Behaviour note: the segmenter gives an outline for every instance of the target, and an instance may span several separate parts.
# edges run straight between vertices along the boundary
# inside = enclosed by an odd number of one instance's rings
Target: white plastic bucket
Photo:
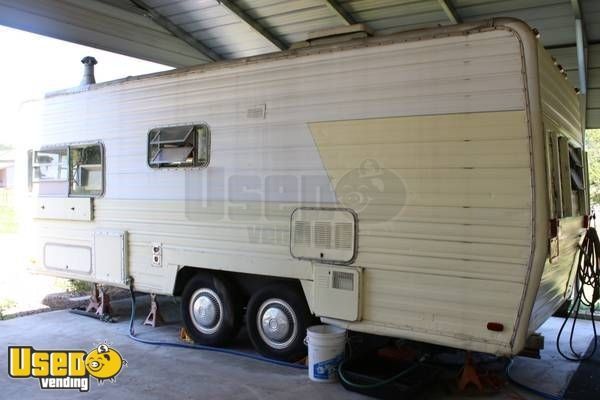
[[[308,346],[308,369],[309,377],[312,381],[321,382],[333,382],[337,380],[337,368],[343,358],[346,340],[346,330],[332,325],[317,325],[308,328],[306,341]]]

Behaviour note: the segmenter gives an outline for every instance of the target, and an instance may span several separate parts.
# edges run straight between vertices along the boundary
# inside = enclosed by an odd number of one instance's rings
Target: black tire
[[[196,343],[212,346],[222,346],[228,344],[238,334],[241,320],[241,309],[237,300],[236,292],[229,281],[211,273],[201,273],[194,276],[186,285],[181,298],[181,306],[182,318],[189,334]],[[218,312],[210,314],[211,307]],[[202,304],[208,305],[202,308]],[[196,305],[196,313],[193,312]]]
[[[294,362],[305,356],[307,351],[304,341],[306,330],[313,322],[313,318],[301,289],[295,285],[283,283],[275,283],[265,287],[253,294],[249,301],[246,313],[247,328],[249,337],[255,349],[265,357],[287,361]],[[289,333],[280,338],[269,338],[262,328],[262,323],[258,323],[268,313],[272,314],[271,320],[278,320],[274,317],[286,317],[288,325],[282,324],[283,328],[279,331],[279,326],[273,328],[269,335],[277,335],[284,331]]]

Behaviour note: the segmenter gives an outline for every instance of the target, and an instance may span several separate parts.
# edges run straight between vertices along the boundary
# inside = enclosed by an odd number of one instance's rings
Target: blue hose
[[[563,395],[555,395],[543,392],[536,389],[532,388],[513,379],[510,373],[511,368],[514,360],[511,359],[507,365],[506,370],[506,375],[509,381],[518,387],[523,389],[529,392],[548,400],[563,400]]]
[[[135,294],[133,290],[133,281],[130,277],[131,315],[129,325],[129,337],[137,342],[154,345],[175,347],[180,348],[185,348],[223,353],[236,356],[272,364],[282,366],[298,369],[306,370],[308,366],[271,359],[249,353],[223,348],[213,347],[195,344],[180,343],[174,342],[155,340],[144,339],[140,338],[135,335],[134,325],[136,304]]]

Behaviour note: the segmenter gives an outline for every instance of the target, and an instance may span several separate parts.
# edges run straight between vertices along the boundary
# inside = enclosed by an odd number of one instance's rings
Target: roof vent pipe
[[[86,56],[81,61],[82,64],[84,64],[84,73],[80,84],[81,86],[94,84],[96,83],[94,75],[94,67],[97,63],[97,61],[94,57]]]

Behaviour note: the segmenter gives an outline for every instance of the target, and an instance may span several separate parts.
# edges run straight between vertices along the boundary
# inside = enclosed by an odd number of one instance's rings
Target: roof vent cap
[[[82,86],[94,84],[96,83],[94,73],[94,67],[97,63],[97,61],[94,57],[86,56],[80,61],[84,66],[84,73],[80,85]]]

